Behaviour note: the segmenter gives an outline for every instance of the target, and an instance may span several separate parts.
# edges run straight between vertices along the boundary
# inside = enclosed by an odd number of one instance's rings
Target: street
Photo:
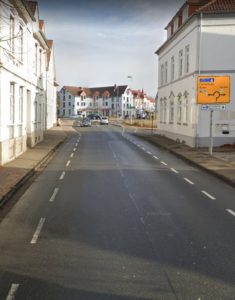
[[[78,133],[61,146],[49,164],[22,196],[0,224],[0,299],[32,300],[89,300],[102,299],[119,300],[177,299],[214,300],[235,299],[235,203],[234,199],[235,189],[216,178],[190,165],[171,154],[148,143],[124,131],[121,127],[93,125],[90,127],[75,127]]]

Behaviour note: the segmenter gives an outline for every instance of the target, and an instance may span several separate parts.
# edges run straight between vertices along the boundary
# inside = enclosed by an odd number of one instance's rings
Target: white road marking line
[[[140,147],[142,146],[138,144],[137,146]]]
[[[194,182],[193,182],[187,178],[184,178],[185,181],[192,185],[194,185]]]
[[[59,179],[59,180],[63,180],[66,173],[67,172],[63,171]]]
[[[140,219],[140,220],[143,225],[145,225],[145,222],[142,216]]]
[[[49,202],[53,202],[54,201],[56,196],[59,191],[59,188],[55,188],[51,197],[49,201]]]
[[[74,155],[74,153],[71,153],[70,157],[72,158]]]
[[[19,287],[19,284],[12,284],[10,290],[6,299],[7,300],[13,300],[15,299],[16,293]]]
[[[78,144],[78,143],[76,143],[75,145],[77,148]]]
[[[153,154],[149,151],[146,152],[151,155]]]
[[[76,148],[74,148],[73,151],[74,152],[78,149]]]
[[[158,160],[160,159],[156,156],[152,156],[156,159]]]
[[[234,211],[230,209],[226,209],[226,211],[235,217],[235,212]]]
[[[170,169],[175,173],[178,174],[179,172],[173,168]]]
[[[71,160],[67,161],[66,166],[67,167],[70,165],[71,161],[69,161]]]
[[[216,198],[208,193],[208,192],[202,190],[201,192],[211,199],[214,200],[216,200]]]
[[[163,161],[160,162],[164,165],[166,165],[168,164]]]
[[[145,151],[145,148],[143,146],[142,149],[143,150]]]
[[[32,239],[30,243],[32,244],[36,244],[39,236],[40,234],[45,221],[45,218],[41,218],[34,234]]]

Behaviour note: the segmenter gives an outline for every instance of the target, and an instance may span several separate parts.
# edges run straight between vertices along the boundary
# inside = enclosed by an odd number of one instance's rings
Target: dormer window
[[[183,9],[182,18],[182,23],[184,23],[188,18],[188,6],[187,6]]]
[[[174,26],[174,30],[172,31],[176,32],[178,28],[178,23],[179,25],[178,21],[179,23],[178,17],[179,16],[177,16],[174,21],[173,26]]]

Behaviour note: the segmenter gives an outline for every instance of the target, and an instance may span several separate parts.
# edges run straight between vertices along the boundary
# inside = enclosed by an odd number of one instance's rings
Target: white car
[[[100,119],[100,124],[103,125],[108,125],[109,123],[108,117],[102,116]]]

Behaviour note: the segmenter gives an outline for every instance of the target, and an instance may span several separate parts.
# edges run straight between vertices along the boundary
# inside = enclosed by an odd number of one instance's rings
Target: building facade
[[[111,116],[115,116],[120,117],[122,114],[122,96],[127,88],[124,84],[120,86],[113,86],[90,88],[86,88],[70,86],[64,86],[58,94],[58,99],[59,105],[57,113],[59,117],[71,117],[80,115],[85,116],[93,113],[111,117]]]
[[[217,110],[213,112],[213,129],[214,145],[218,146],[223,144],[235,142],[235,68],[234,52],[235,46],[235,2],[228,0],[198,0],[190,1],[185,2],[166,27],[167,33],[167,40],[156,52],[159,58],[158,77],[158,127],[160,134],[163,134],[170,138],[187,144],[193,147],[208,146],[210,133],[210,111],[206,110],[202,110],[202,106],[197,103],[197,84],[198,76],[230,76],[231,80],[231,92],[230,103],[226,105],[225,110]],[[229,133],[223,134],[222,128],[226,123],[229,128]]]
[[[55,123],[56,119],[56,98],[55,73],[53,55],[53,45],[49,43],[45,36],[45,25],[43,21],[39,20],[38,3],[35,1],[27,1],[21,0],[13,1],[7,0],[0,2],[0,9],[1,13],[0,20],[0,126],[0,164],[3,164],[13,159],[26,150],[27,146],[33,146],[42,140],[44,131]]]

